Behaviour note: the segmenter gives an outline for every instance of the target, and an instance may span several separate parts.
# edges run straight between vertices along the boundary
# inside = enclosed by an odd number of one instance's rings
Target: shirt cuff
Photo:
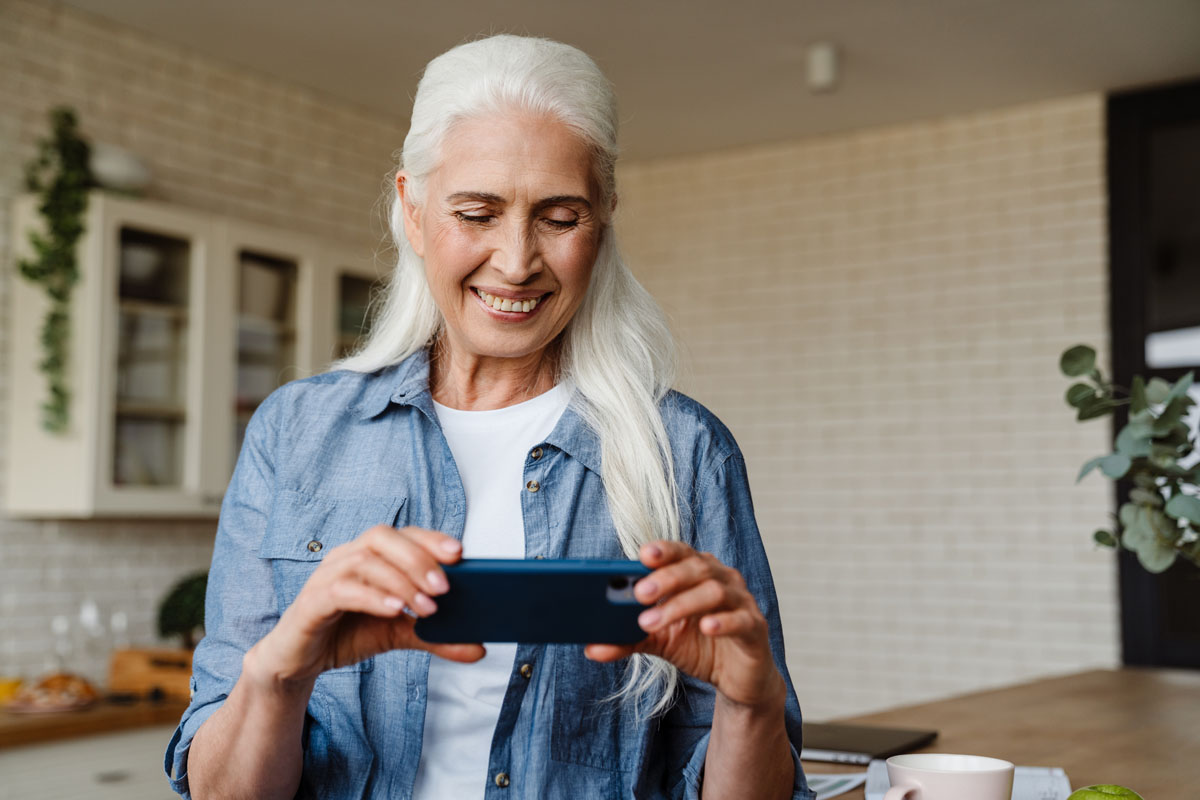
[[[698,741],[691,757],[683,768],[684,788],[683,800],[701,800],[701,793],[703,782],[703,773],[711,731]],[[789,747],[794,769],[794,779],[791,800],[816,800],[816,794],[809,791],[798,753],[793,745]]]
[[[191,744],[195,734],[203,723],[223,704],[224,698],[187,710],[168,745],[164,759],[164,768],[172,790],[186,800],[192,800],[187,777],[187,761]]]

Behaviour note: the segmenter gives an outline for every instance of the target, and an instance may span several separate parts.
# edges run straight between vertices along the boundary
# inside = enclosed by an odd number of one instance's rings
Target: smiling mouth
[[[472,290],[483,302],[494,310],[516,314],[532,312],[537,306],[549,293],[533,298],[515,300],[496,296],[473,286]]]

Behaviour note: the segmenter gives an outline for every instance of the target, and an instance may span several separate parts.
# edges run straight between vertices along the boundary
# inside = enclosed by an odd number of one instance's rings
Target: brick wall
[[[621,173],[618,229],[628,257],[670,313],[688,355],[684,386],[728,423],[746,452],[759,520],[781,596],[791,671],[806,711],[813,719],[886,706],[1117,660],[1115,563],[1110,553],[1094,551],[1089,534],[1107,520],[1109,484],[1095,477],[1077,488],[1072,482],[1081,462],[1104,451],[1104,428],[1077,426],[1061,398],[1067,385],[1056,369],[1060,350],[1080,340],[1107,350],[1103,100],[1097,95],[783,144],[627,166]]]
[[[684,387],[729,423],[747,453],[760,521],[783,602],[791,668],[808,715],[816,719],[1116,660],[1115,579],[1111,555],[1091,551],[1087,534],[1103,521],[1109,503],[1103,482],[1071,483],[1079,462],[1103,449],[1103,430],[1074,426],[1064,405],[1055,359],[1064,345],[1086,339],[1106,350],[1102,101],[1090,96],[989,113],[736,151],[629,165],[621,171],[620,236],[637,271],[672,313],[688,357]],[[51,106],[72,103],[91,137],[135,150],[155,169],[154,196],[197,208],[350,240],[379,235],[372,211],[392,153],[402,141],[404,109],[392,120],[268,78],[159,45],[143,35],[52,4],[0,0],[0,413],[5,399],[7,280],[11,280],[8,205]],[[84,598],[130,615],[132,641],[153,642],[154,603],[177,576],[208,565],[212,524],[133,521],[37,523],[0,516],[0,672],[38,673],[54,645],[50,619],[75,614]],[[81,644],[75,667],[102,677],[104,649]],[[0,425],[0,482],[11,468]]]
[[[47,128],[47,110],[64,102],[76,108],[87,136],[134,151],[147,160],[155,175],[152,197],[251,221],[351,241],[374,241],[380,233],[373,209],[406,126],[405,115],[391,119],[252,72],[215,62],[157,42],[140,33],[52,3],[0,0],[0,419],[7,394],[8,330],[6,325],[9,281],[16,280],[11,258],[9,201],[22,187],[22,168]],[[129,615],[129,640],[142,645],[155,643],[156,604],[175,579],[209,565],[215,524],[208,522],[127,521],[42,523],[7,518],[0,512],[0,673],[39,674],[55,646],[50,621],[59,614],[77,620],[81,602],[94,600],[106,620],[119,610]],[[107,645],[90,645],[77,634],[71,666],[99,679],[105,675]],[[20,466],[9,463],[4,426],[0,424],[0,478]]]

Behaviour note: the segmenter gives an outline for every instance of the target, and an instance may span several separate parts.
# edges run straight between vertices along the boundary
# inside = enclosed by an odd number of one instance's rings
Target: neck
[[[490,410],[507,407],[530,399],[554,388],[556,375],[555,360],[549,347],[531,355],[513,358],[484,357],[461,352],[446,344],[444,338],[436,343],[431,354],[430,377],[433,399],[444,406],[462,410]]]

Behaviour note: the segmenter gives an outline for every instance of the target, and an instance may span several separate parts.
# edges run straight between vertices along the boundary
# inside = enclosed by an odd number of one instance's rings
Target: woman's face
[[[422,257],[432,294],[445,319],[444,346],[450,347],[450,356],[515,358],[540,357],[568,323],[585,297],[602,230],[586,146],[565,125],[553,119],[523,115],[499,115],[463,121],[452,129],[443,143],[441,164],[427,179],[423,206],[416,207],[404,202],[406,234],[415,252]],[[396,178],[403,198],[405,175]]]

